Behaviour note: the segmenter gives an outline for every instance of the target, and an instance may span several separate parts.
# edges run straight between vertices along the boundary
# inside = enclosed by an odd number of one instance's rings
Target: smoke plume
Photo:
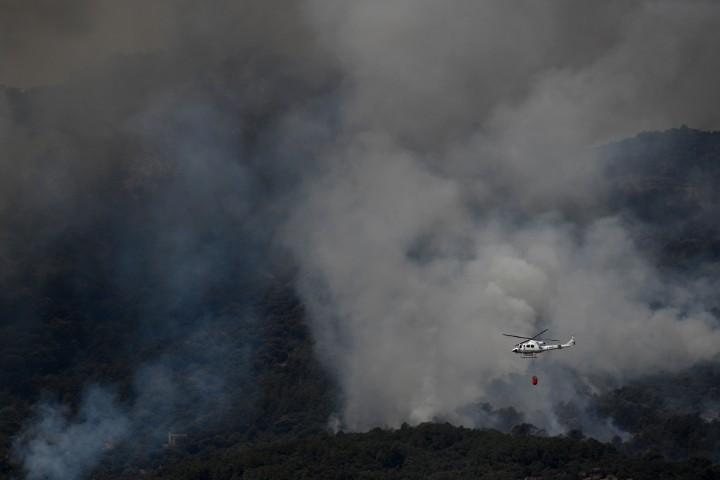
[[[282,7],[256,2],[182,2],[74,2],[60,12],[53,2],[5,2],[0,13],[0,82],[13,86],[0,94],[0,229],[15,232],[15,240],[0,238],[0,287],[14,292],[39,255],[67,258],[77,279],[73,295],[103,299],[85,322],[113,314],[108,305],[132,304],[127,316],[127,344],[144,352],[133,362],[136,398],[125,416],[108,396],[90,392],[76,419],[52,407],[23,436],[21,453],[29,472],[61,478],[67,441],[50,442],[47,431],[82,447],[87,436],[122,431],[161,410],[165,429],[179,417],[176,399],[213,399],[247,378],[226,373],[227,355],[237,355],[237,371],[245,371],[252,346],[247,309],[281,263],[297,269],[297,289],[307,307],[318,354],[341,388],[340,424],[350,430],[444,418],[463,425],[496,426],[523,418],[552,433],[564,430],[596,389],[649,373],[677,370],[717,356],[720,337],[716,321],[693,291],[666,278],[635,244],[625,222],[609,209],[605,159],[597,146],[646,130],[687,124],[703,129],[719,129],[720,7],[711,1],[611,1],[589,5],[571,1],[291,1]],[[502,332],[526,335],[547,327],[555,338],[577,337],[578,346],[529,363],[514,357]],[[29,325],[50,314],[41,308],[49,282],[23,291],[22,318]],[[88,449],[68,479],[90,468],[100,452],[95,445]],[[592,418],[581,426],[602,437],[614,428]],[[220,325],[232,341],[207,335],[207,324]],[[101,285],[82,283],[88,271],[104,279]],[[541,376],[541,385],[529,392],[528,373]],[[158,392],[166,401],[160,405],[144,402]]]
[[[634,245],[621,220],[608,215],[602,206],[607,190],[602,156],[592,147],[644,129],[664,128],[683,122],[703,128],[718,128],[715,91],[720,65],[710,46],[718,41],[718,7],[710,2],[672,2],[608,3],[591,7],[570,2],[451,2],[365,2],[351,5],[319,1],[309,2],[309,16],[346,75],[340,141],[321,152],[326,166],[320,176],[307,180],[287,232],[304,272],[301,290],[311,308],[321,356],[336,370],[346,401],[342,417],[347,428],[359,429],[446,417],[472,426],[475,417],[461,414],[475,401],[512,405],[552,432],[560,430],[551,405],[580,397],[580,390],[592,391],[596,376],[621,380],[656,371],[680,369],[715,356],[720,335],[713,317],[667,282]],[[500,333],[532,334],[549,326],[553,336],[577,336],[579,347],[530,363],[514,358]],[[528,371],[548,373],[553,385],[527,392],[527,381],[516,376]]]
[[[129,421],[125,413],[116,403],[113,394],[98,386],[91,386],[86,391],[78,411],[75,415],[70,414],[65,406],[54,404],[45,404],[38,407],[38,415],[26,429],[16,443],[16,453],[22,460],[29,480],[39,479],[61,480],[81,478],[93,468],[105,451],[114,447],[116,443],[123,440],[128,431]]]

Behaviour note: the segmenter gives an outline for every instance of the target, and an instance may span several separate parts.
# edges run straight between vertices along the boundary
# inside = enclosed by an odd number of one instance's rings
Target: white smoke
[[[600,219],[583,229],[548,218],[511,226],[502,219],[475,221],[464,209],[456,188],[446,180],[431,177],[405,157],[385,157],[382,168],[376,159],[359,172],[354,164],[318,189],[292,229],[295,234],[314,224],[300,245],[307,273],[303,293],[310,303],[323,356],[336,368],[347,400],[344,419],[349,429],[423,421],[439,416],[447,416],[491,394],[486,387],[492,382],[526,370],[528,364],[509,353],[511,345],[500,332],[533,333],[548,324],[555,335],[577,335],[580,346],[541,361],[564,365],[585,374],[609,374],[619,378],[661,369],[676,370],[717,354],[720,337],[708,313],[684,312],[670,306],[654,309],[649,306],[659,293],[671,290],[660,284],[657,272],[637,253],[617,219]],[[415,243],[423,241],[425,253],[414,255]]]
[[[531,400],[516,387],[513,395],[499,394],[495,385],[509,382],[529,367],[509,352],[511,345],[499,333],[531,334],[548,325],[553,335],[576,335],[579,347],[542,359],[548,369],[573,371],[582,382],[600,374],[620,380],[657,370],[676,370],[717,355],[720,336],[710,315],[687,299],[693,296],[661,281],[658,272],[636,250],[619,220],[593,215],[605,192],[602,164],[589,147],[648,128],[661,128],[684,122],[703,127],[719,126],[714,89],[720,62],[710,51],[720,35],[720,7],[709,3],[646,2],[625,6],[616,2],[588,9],[564,2],[449,2],[413,1],[345,3],[313,1],[307,14],[349,78],[343,97],[340,141],[320,154],[327,166],[325,175],[307,181],[286,234],[302,268],[301,291],[312,313],[319,352],[336,373],[345,401],[342,418],[346,428],[359,429],[448,417],[459,423],[476,424],[475,417],[461,413],[481,400],[510,402],[551,430],[558,429],[551,411],[554,402],[574,399],[574,388],[537,388]],[[596,220],[573,225],[562,212],[582,208]]]
[[[93,469],[106,450],[113,448],[116,444],[124,439],[129,430],[129,421],[124,411],[117,404],[113,395],[99,386],[91,386],[86,390],[78,411],[75,415],[71,414],[65,406],[54,404],[43,404],[38,407],[38,415],[17,440],[15,446],[15,453],[22,462],[29,480],[70,480],[80,478]]]
[[[138,370],[134,379],[135,398],[123,407],[112,391],[97,385],[87,387],[75,413],[65,404],[41,402],[35,406],[36,413],[23,429],[14,444],[13,455],[23,466],[29,480],[71,480],[82,478],[94,470],[103,461],[103,456],[118,447],[125,447],[133,435],[145,443],[149,437],[152,441],[143,445],[143,455],[159,449],[168,432],[218,422],[227,409],[226,391],[223,378],[209,366],[198,365],[188,357],[197,352],[195,345],[182,352],[189,355],[183,358],[183,366],[178,368],[177,359],[170,356],[155,359]],[[204,345],[209,354],[232,358],[221,345]],[[240,374],[233,377],[235,381],[243,378],[244,365],[234,363]],[[187,337],[186,343],[198,340],[199,334]]]

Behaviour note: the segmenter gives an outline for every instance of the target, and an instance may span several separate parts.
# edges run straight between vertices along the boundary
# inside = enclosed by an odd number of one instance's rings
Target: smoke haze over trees
[[[525,421],[554,436],[575,429],[602,440],[625,438],[627,452],[642,451],[651,433],[624,417],[637,406],[618,389],[667,374],[673,378],[717,364],[720,344],[717,315],[717,180],[720,71],[720,6],[711,1],[573,2],[376,1],[204,2],[76,1],[66,3],[9,1],[0,4],[0,258],[3,450],[33,478],[76,478],[94,469],[104,454],[134,437],[151,457],[169,431],[216,432],[225,446],[267,435],[310,435],[325,430],[361,431],[441,420],[464,427],[509,429]],[[544,327],[556,338],[577,337],[579,347],[528,363],[514,357],[500,333],[533,334]],[[646,410],[648,420],[667,410],[700,420],[702,455],[717,458],[716,389],[703,409],[687,410],[682,398]],[[61,459],[71,445],[83,461],[68,465]],[[669,455],[679,447],[670,441],[659,448]],[[528,383],[533,373],[542,379],[536,388]],[[223,428],[238,432],[228,441]]]

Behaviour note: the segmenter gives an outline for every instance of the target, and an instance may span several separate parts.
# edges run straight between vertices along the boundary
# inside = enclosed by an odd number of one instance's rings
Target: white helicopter
[[[539,337],[549,329],[545,329],[533,337],[525,337],[503,333],[505,336],[524,339],[524,341],[516,344],[512,350],[513,353],[520,354],[524,358],[537,358],[537,354],[553,350],[557,350],[571,347],[575,345],[575,338],[573,335],[567,343],[553,344],[546,344],[546,341],[553,341],[558,342],[559,340],[548,339],[540,340]]]

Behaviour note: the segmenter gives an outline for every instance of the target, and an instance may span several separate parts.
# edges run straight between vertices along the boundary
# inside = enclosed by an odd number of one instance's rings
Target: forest
[[[581,401],[554,404],[548,410],[562,432],[550,434],[512,406],[482,402],[466,406],[473,418],[493,418],[493,425],[460,426],[444,417],[356,431],[337,419],[348,397],[320,344],[301,286],[301,258],[280,240],[299,193],[321,166],[313,161],[326,146],[338,143],[344,83],[334,64],[311,70],[290,51],[257,53],[252,46],[217,59],[198,46],[203,61],[189,66],[182,56],[152,52],[128,54],[71,82],[41,86],[0,88],[0,292],[0,477],[40,479],[182,479],[215,480],[304,478],[663,479],[720,479],[720,356],[678,371],[656,371],[626,380],[599,375],[592,379],[599,388],[577,393]],[[609,187],[594,209],[568,208],[559,214],[578,226],[600,216],[613,216],[629,232],[633,245],[658,268],[657,274],[678,284],[703,286],[703,304],[717,322],[720,302],[713,285],[697,281],[716,278],[720,264],[720,133],[681,126],[661,131],[649,131],[596,147]],[[607,425],[618,433],[602,442],[585,429],[588,423]],[[425,139],[414,131],[398,137],[422,151]]]

